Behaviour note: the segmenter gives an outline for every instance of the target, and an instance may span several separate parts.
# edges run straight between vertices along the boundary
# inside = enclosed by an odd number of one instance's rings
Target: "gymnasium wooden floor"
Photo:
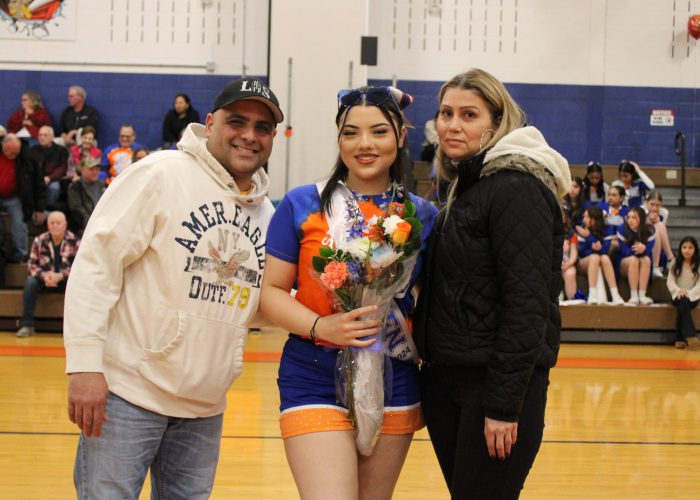
[[[667,346],[563,345],[558,369],[552,371],[544,441],[538,458],[526,484],[522,499],[663,499],[700,498],[700,353],[677,351]],[[17,340],[12,332],[0,332],[0,499],[73,499],[72,468],[78,433],[65,414],[66,384],[61,335],[43,333],[29,339]],[[212,499],[297,499],[296,489],[286,463],[277,423],[278,396],[275,382],[279,356],[285,335],[276,329],[249,336],[244,374],[229,391],[220,464]],[[449,498],[425,430],[416,435],[393,498],[423,500]],[[150,498],[147,483],[141,498]]]

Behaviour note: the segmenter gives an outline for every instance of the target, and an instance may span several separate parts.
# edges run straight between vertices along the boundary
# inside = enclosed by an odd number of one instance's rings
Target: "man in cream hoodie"
[[[153,493],[159,498],[207,498],[211,492],[218,460],[222,422],[228,388],[241,371],[248,324],[257,311],[265,254],[266,230],[274,208],[267,197],[268,177],[261,167],[270,156],[277,125],[284,119],[276,97],[260,80],[247,78],[230,82],[217,97],[204,125],[190,124],[176,150],[153,153],[121,174],[103,195],[88,223],[66,293],[64,335],[67,360],[69,417],[81,430],[73,478],[79,498],[137,498],[150,467]]]

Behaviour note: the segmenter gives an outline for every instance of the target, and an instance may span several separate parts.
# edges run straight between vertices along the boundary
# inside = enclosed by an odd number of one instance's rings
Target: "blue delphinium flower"
[[[357,263],[353,261],[346,262],[347,266],[348,278],[349,282],[353,284],[357,284],[362,282],[362,278],[361,274],[362,270],[361,266]]]

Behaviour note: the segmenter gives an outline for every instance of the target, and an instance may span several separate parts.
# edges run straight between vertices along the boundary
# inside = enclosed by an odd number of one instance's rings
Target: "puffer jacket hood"
[[[207,139],[205,133],[205,126],[198,123],[190,123],[186,129],[177,145],[179,150],[190,153],[197,161],[218,184],[233,192],[238,201],[245,205],[257,205],[265,201],[269,188],[269,178],[264,170],[260,168],[253,174],[251,191],[246,194],[242,194],[232,176],[211,154],[207,148]]]
[[[485,165],[481,175],[487,176],[503,168],[526,171],[539,178],[548,184],[538,173],[536,167],[533,168],[532,162],[524,161],[517,162],[507,161],[497,161],[506,156],[521,156],[531,159],[537,164],[543,166],[552,177],[556,185],[556,195],[562,197],[568,193],[571,185],[571,176],[568,161],[559,153],[548,145],[542,133],[536,128],[532,126],[527,126],[515,130],[503,137],[486,155],[484,161]],[[515,164],[520,164],[521,168],[513,168]]]

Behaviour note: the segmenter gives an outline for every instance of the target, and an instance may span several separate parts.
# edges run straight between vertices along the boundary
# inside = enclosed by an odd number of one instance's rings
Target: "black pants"
[[[486,373],[486,368],[424,367],[421,371],[421,385],[422,407],[431,439],[452,499],[486,499],[490,500],[507,499],[517,499],[537,454],[542,440],[547,391],[549,380],[549,369],[536,368],[533,373],[518,424],[517,442],[512,449],[511,456],[503,461],[489,456],[484,433],[484,412],[482,404],[482,394]]]
[[[673,304],[677,307],[678,311],[676,326],[676,340],[686,340],[687,338],[696,336],[696,329],[693,320],[691,310],[698,305],[698,301],[691,301],[688,297],[673,300]]]

